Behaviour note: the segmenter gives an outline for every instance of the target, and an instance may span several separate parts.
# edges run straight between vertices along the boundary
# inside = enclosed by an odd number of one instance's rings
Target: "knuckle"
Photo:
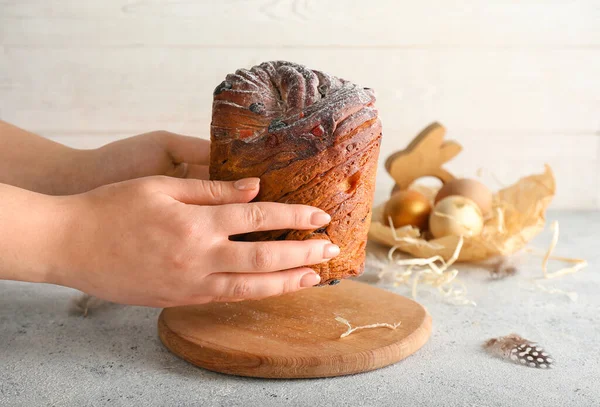
[[[305,208],[297,207],[294,210],[293,216],[294,224],[299,227],[303,226],[307,224],[306,217],[306,211],[303,209]]]
[[[157,136],[162,137],[166,137],[164,138],[171,137],[175,134],[171,132],[166,130],[161,129],[156,131]]]
[[[187,269],[187,261],[182,255],[178,253],[174,253],[173,255],[172,253],[170,260],[171,268],[177,271],[181,271]]]
[[[170,177],[163,175],[156,175],[152,176],[134,180],[138,189],[138,193],[145,194],[149,194],[158,192],[168,187],[171,181]]]
[[[273,254],[268,244],[266,243],[258,244],[253,254],[252,264],[256,270],[269,270],[273,263]]]
[[[154,176],[146,177],[145,179],[148,183],[153,184],[167,184],[170,180],[171,182],[172,178],[168,176],[164,175],[152,175]]]
[[[137,180],[133,181],[138,193],[143,193],[141,194],[152,192],[160,187],[160,180],[156,177],[147,177]]]
[[[209,196],[210,197],[215,199],[220,198],[223,194],[223,187],[222,183],[213,181],[204,181],[204,185],[206,190],[206,192]]]
[[[281,294],[284,294],[296,291],[299,284],[294,280],[290,278],[288,278],[283,281],[281,289]]]
[[[305,252],[304,257],[304,265],[309,265],[315,262],[316,261],[315,250],[316,252],[315,244],[312,242],[308,242],[307,249]]]
[[[177,248],[170,251],[169,259],[170,267],[175,270],[181,272],[187,271],[190,267],[191,263],[189,253],[185,250],[181,248]]]
[[[199,227],[197,223],[193,222],[186,222],[188,223],[184,223],[181,227],[182,231],[181,235],[183,239],[183,242],[188,243],[193,240],[195,239],[199,232]]]
[[[150,132],[145,134],[147,135],[154,138],[154,141],[159,144],[164,144],[169,142],[170,140],[174,135],[174,134],[166,130],[158,130]]]
[[[249,205],[246,213],[246,221],[252,228],[256,230],[261,228],[264,224],[266,220],[266,214],[264,210],[261,206],[254,204]]]
[[[190,218],[184,214],[176,215],[171,218],[172,225],[172,229],[178,238],[176,243],[178,249],[183,249],[185,246],[193,243],[201,233],[201,222],[194,218]]]
[[[241,254],[240,251],[230,247],[230,242],[224,242],[226,243],[216,244],[213,250],[214,256],[217,260],[211,268],[220,272],[229,272],[233,271],[238,270],[242,267],[244,260],[246,260],[244,254]]]
[[[245,298],[250,297],[250,296],[252,292],[252,288],[250,282],[247,280],[243,279],[243,280],[236,281],[233,285],[231,291],[233,297],[238,298]]]

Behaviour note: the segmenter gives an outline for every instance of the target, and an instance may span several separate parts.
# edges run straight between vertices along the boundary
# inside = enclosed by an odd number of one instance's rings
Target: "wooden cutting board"
[[[431,318],[424,308],[412,300],[366,284],[352,281],[343,281],[338,286],[315,287],[298,292],[256,301],[208,304],[164,309],[160,315],[158,323],[159,336],[165,346],[183,359],[205,369],[233,375],[272,378],[308,378],[337,376],[374,370],[400,361],[418,350],[428,340],[431,330]],[[344,338],[339,337],[349,327],[335,320],[336,315],[345,319],[355,326],[378,323],[401,324],[397,329],[379,328],[359,330]]]

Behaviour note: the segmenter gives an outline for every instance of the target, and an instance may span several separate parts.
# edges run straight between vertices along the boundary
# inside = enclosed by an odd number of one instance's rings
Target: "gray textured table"
[[[559,219],[561,234],[556,254],[588,259],[589,267],[580,273],[552,282],[551,286],[579,293],[579,301],[573,302],[565,296],[550,294],[534,289],[529,279],[541,273],[539,258],[524,257],[518,275],[501,281],[490,281],[488,272],[466,268],[460,272],[477,307],[447,305],[434,291],[421,291],[419,299],[433,315],[433,335],[422,350],[398,364],[376,371],[352,376],[326,379],[281,381],[230,377],[196,368],[170,354],[158,340],[156,330],[157,309],[110,305],[85,318],[69,315],[67,308],[74,291],[55,286],[0,282],[0,406],[67,405],[80,406],[119,405],[168,406],[183,405],[223,406],[319,405],[378,406],[390,405],[425,406],[504,406],[515,405],[538,406],[591,406],[600,404],[600,319],[598,230],[600,226],[600,213],[582,212],[577,213],[551,212],[548,219]],[[486,338],[508,334],[513,331],[538,342],[549,350],[558,362],[555,369],[547,371],[522,367],[491,358],[479,346]],[[551,235],[546,231],[533,242],[537,247],[546,247]],[[399,287],[396,292],[408,295],[407,287]],[[363,279],[373,281],[373,274],[366,273]]]

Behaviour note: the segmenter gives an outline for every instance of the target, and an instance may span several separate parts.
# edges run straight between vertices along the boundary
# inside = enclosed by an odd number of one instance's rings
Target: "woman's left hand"
[[[154,131],[114,142],[93,150],[88,150],[82,155],[86,156],[81,167],[86,174],[81,174],[87,185],[84,189],[88,190],[107,184],[154,175],[165,175],[180,178],[208,179],[208,169],[210,149],[210,142],[204,139],[176,134],[165,131]]]
[[[176,134],[165,131],[155,131],[117,141],[95,149],[76,149],[60,144],[8,123],[0,119],[0,182],[40,193],[52,195],[69,195],[86,192],[104,185],[148,176],[163,175],[182,178],[208,179],[208,169],[210,150],[210,142],[204,139]]]

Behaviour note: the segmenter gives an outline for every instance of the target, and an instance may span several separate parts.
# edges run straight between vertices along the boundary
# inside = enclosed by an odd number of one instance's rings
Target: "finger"
[[[169,132],[164,132],[165,136],[166,148],[175,164],[184,163],[199,165],[209,165],[210,147],[210,141],[196,137],[186,136]]]
[[[174,164],[166,171],[165,175],[170,176],[168,177],[182,178],[186,178],[189,170],[189,165],[186,163],[177,163],[179,164]]]
[[[259,202],[241,205],[229,205],[218,208],[218,216],[222,230],[229,235],[258,231],[290,229],[305,230],[313,229],[321,227],[327,224],[331,221],[331,216],[320,209],[311,206],[287,204],[268,202]]]
[[[203,205],[220,205],[232,203],[246,203],[252,200],[258,194],[260,178],[248,178],[235,181],[212,181],[193,179],[183,179],[163,177],[160,186],[160,190],[175,199],[186,204]]]
[[[294,269],[271,273],[239,274],[241,273],[218,273],[210,275],[207,279],[205,288],[206,292],[213,293],[213,301],[230,301],[233,299],[258,299],[287,293],[314,286],[320,282],[320,277],[311,269],[303,267]]]
[[[246,300],[242,298],[224,297],[219,297],[217,298],[211,298],[207,301],[201,303],[212,302],[224,302],[228,303],[233,302],[240,302]],[[254,298],[257,299],[261,299],[259,298]]]
[[[194,305],[205,304],[213,302],[240,302],[245,300],[240,298],[226,297],[221,297],[215,298],[207,296],[203,296],[199,297],[192,297],[191,299],[187,299],[176,305]],[[177,306],[170,304],[166,306]],[[163,308],[165,307],[160,307]]]
[[[175,164],[164,174],[170,177],[196,179],[209,180],[209,167],[202,165],[197,165],[185,163],[178,163],[180,164]]]
[[[208,166],[200,165],[195,165],[190,164],[188,167],[187,174],[186,172],[185,178],[192,179],[209,180],[209,168]]]
[[[327,240],[319,239],[311,239],[303,241],[280,241],[258,242],[227,242],[223,247],[219,257],[223,259],[219,271],[243,273],[270,272],[317,264],[331,259],[340,254],[340,248],[336,245]]]

